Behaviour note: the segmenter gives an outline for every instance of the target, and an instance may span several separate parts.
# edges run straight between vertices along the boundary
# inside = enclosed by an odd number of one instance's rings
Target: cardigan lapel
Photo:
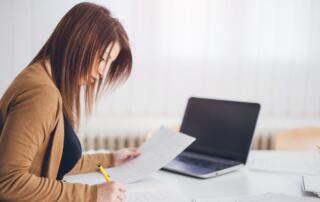
[[[50,140],[48,146],[46,158],[47,162],[44,162],[45,166],[45,176],[46,176],[51,179],[56,179],[61,160],[64,142],[64,132],[63,117],[62,112],[59,112],[59,114],[56,126],[51,135]]]

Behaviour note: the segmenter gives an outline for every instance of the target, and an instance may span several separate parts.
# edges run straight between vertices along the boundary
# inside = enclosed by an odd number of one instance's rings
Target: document
[[[252,170],[269,171],[274,172],[289,173],[303,175],[320,175],[320,154],[317,152],[295,152],[289,151],[291,152],[282,151],[284,152],[277,152],[277,155],[272,155],[272,157],[267,153],[258,153],[254,157],[249,159],[247,166]]]
[[[184,202],[190,202],[190,200],[185,197],[181,192],[181,191],[176,188],[172,186],[159,181],[151,177],[148,177],[141,181],[132,183],[127,185],[128,191],[125,198],[125,202]],[[93,185],[96,184],[105,183],[103,176],[97,172],[87,173],[78,175],[68,176],[64,176],[64,180],[71,183],[81,183]]]
[[[214,198],[208,199],[210,198],[202,199],[194,199],[190,201],[192,202],[319,202],[320,200],[320,199],[315,198],[311,197],[301,197],[291,196],[283,194],[273,193],[264,193],[266,194],[262,194],[250,196],[232,197],[233,198],[218,199]]]
[[[142,145],[139,149],[141,153],[138,157],[127,162],[121,165],[114,167],[105,169],[108,174],[112,180],[121,182],[126,184],[142,180],[157,171],[161,168],[167,164],[172,160],[193,142],[195,138],[181,133],[172,131],[163,127],[161,127],[155,134]],[[104,179],[100,172],[94,172],[92,173],[83,174],[72,176],[66,176],[66,180],[71,180],[72,182],[76,182],[90,184],[94,184],[103,183]]]
[[[171,185],[165,184],[154,179],[150,177],[142,181],[136,182],[137,183],[132,183],[128,185],[128,193],[127,193],[125,202],[190,202],[190,200],[185,197],[181,192]]]
[[[191,144],[195,139],[195,138],[181,133],[172,131],[163,127],[161,127],[155,134],[142,145],[139,149],[141,153],[138,157],[127,162],[121,165],[107,169],[107,173],[110,175],[111,179],[125,183],[129,183],[141,180],[154,173],[167,164],[172,160]]]
[[[264,194],[248,197],[243,198],[239,200],[234,201],[236,202],[319,202],[319,199],[310,197],[302,197],[290,196],[283,194],[271,193],[268,193]]]
[[[303,184],[303,190],[307,192],[311,192],[318,195],[319,198],[320,196],[320,176],[302,176]]]
[[[193,137],[180,133],[172,131],[163,127],[161,127],[157,132],[140,147],[141,154],[136,158],[116,167],[106,169],[112,180],[118,181],[127,184],[128,190],[125,201],[128,202],[190,202],[190,199],[186,199],[176,188],[169,185],[165,185],[148,176],[155,172],[167,164],[179,154],[195,140]],[[65,176],[64,180],[71,183],[96,184],[104,183],[105,181],[101,173],[97,172],[91,172],[93,173],[88,173],[70,176]]]
[[[239,197],[228,197],[220,198],[204,197],[200,197],[202,198],[192,199],[191,198],[191,202],[238,202]]]

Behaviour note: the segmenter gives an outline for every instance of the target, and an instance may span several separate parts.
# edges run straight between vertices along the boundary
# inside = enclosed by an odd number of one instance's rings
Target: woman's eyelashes
[[[105,57],[102,57],[101,60],[102,61],[106,62],[111,60],[112,58],[109,56]]]
[[[100,70],[99,73],[102,73],[104,75],[109,68],[109,67],[112,63],[114,59],[110,56],[105,55],[107,56],[103,57],[101,57],[101,63],[99,69]]]

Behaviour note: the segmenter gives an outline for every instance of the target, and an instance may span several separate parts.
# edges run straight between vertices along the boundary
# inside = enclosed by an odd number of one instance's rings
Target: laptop
[[[169,171],[200,178],[208,178],[224,174],[236,170],[245,165],[247,159],[256,125],[257,120],[260,109],[260,105],[256,103],[241,102],[191,97],[188,101],[180,131],[196,138],[196,141],[194,142],[173,160],[162,169]]]

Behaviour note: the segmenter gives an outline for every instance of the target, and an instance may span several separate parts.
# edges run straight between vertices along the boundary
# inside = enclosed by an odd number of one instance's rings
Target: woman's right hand
[[[127,192],[127,189],[125,185],[115,182],[112,181],[107,183],[99,184],[98,187],[97,202],[120,202],[124,201],[126,190]]]

